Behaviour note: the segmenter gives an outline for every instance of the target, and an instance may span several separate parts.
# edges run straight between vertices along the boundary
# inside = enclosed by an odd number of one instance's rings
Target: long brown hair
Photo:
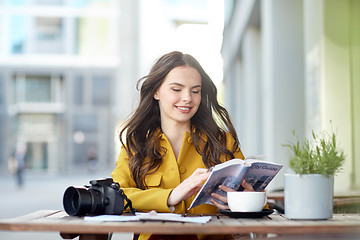
[[[120,133],[120,140],[127,152],[129,157],[129,165],[132,177],[139,188],[146,189],[146,185],[144,181],[146,175],[156,171],[160,165],[166,150],[160,146],[161,130],[160,111],[158,103],[153,96],[163,83],[166,76],[173,68],[181,66],[190,66],[196,69],[200,73],[202,81],[201,98],[201,102],[197,112],[190,121],[191,135],[194,144],[197,151],[202,157],[204,164],[208,167],[212,166],[221,162],[221,159],[229,159],[234,158],[234,153],[238,149],[239,143],[235,129],[231,121],[227,110],[218,103],[217,98],[217,91],[216,87],[212,81],[195,58],[190,55],[175,51],[160,57],[150,71],[148,75],[140,79],[137,84],[137,89],[141,84],[140,95],[140,101],[139,105],[132,116],[124,125]],[[233,148],[230,151],[226,146],[226,132],[230,133],[235,141]],[[124,143],[121,136],[126,132],[126,143]]]

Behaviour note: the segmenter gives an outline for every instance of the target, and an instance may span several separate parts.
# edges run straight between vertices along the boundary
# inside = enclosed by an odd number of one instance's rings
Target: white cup
[[[261,212],[263,209],[267,201],[266,193],[264,192],[227,192],[227,196],[228,204],[229,207],[232,212]]]

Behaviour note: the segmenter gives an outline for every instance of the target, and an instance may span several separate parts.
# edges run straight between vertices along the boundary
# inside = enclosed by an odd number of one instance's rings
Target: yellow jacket
[[[177,160],[176,159],[169,141],[165,134],[162,134],[160,145],[168,150],[163,158],[159,168],[156,172],[145,177],[145,182],[148,187],[146,190],[142,190],[137,187],[131,176],[129,168],[129,158],[125,149],[122,148],[115,168],[111,175],[114,181],[119,183],[124,192],[131,201],[134,208],[139,211],[144,212],[154,210],[158,212],[171,212],[167,204],[168,197],[171,191],[194,172],[198,168],[206,168],[202,160],[201,155],[197,152],[190,136],[190,132],[185,132],[181,149]],[[206,204],[187,210],[195,196],[195,195],[181,202],[175,206],[175,213],[217,213],[217,209],[215,206]],[[230,134],[227,134],[227,145],[228,149],[232,149],[234,140]],[[236,158],[245,159],[240,149],[234,154]]]

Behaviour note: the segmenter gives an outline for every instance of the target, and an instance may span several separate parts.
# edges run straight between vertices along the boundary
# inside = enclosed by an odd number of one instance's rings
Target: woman
[[[209,176],[208,168],[217,164],[233,158],[244,158],[240,149],[236,132],[227,111],[217,101],[217,88],[193,56],[176,52],[171,52],[161,57],[154,65],[148,75],[138,81],[138,85],[142,82],[139,105],[133,115],[125,124],[120,133],[122,148],[115,169],[112,174],[114,181],[118,182],[133,204],[133,207],[139,211],[148,211],[184,213],[216,213],[218,208],[225,209],[229,206],[221,204],[217,200],[227,203],[226,197],[214,194],[211,205],[203,205],[187,210],[196,194],[200,189],[202,184]],[[232,190],[220,185],[221,190],[228,191]],[[140,238],[148,239],[149,235],[141,235]],[[122,137],[124,133],[126,137],[124,143]]]

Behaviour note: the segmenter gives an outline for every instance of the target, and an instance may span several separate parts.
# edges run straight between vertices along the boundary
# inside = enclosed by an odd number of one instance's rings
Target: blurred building
[[[346,155],[346,163],[343,170],[335,179],[335,191],[346,191],[360,188],[360,98],[360,46],[360,1],[354,0],[232,0],[227,0],[225,6],[225,26],[222,50],[224,65],[225,102],[235,122],[244,153],[248,155],[257,154],[266,154],[269,160],[285,164],[284,172],[288,171],[287,165],[290,153],[283,145],[293,141],[292,130],[295,130],[297,137],[301,140],[305,136],[310,138],[312,129],[317,132],[324,129],[333,130],[337,135],[339,143]],[[275,178],[273,188],[283,188],[283,178]]]
[[[223,23],[223,2],[215,0],[61,0],[0,0],[0,174],[7,173],[8,161],[11,157],[18,142],[27,144],[25,160],[26,172],[62,173],[72,173],[106,169],[109,174],[119,153],[118,127],[128,116],[137,105],[138,95],[136,88],[136,80],[147,74],[155,59],[170,51],[179,50],[191,54],[197,58],[215,82],[222,82],[222,65],[220,52]]]
[[[131,108],[129,101],[132,97],[137,76],[137,67],[138,1],[125,0],[121,1],[113,0],[0,0],[0,173],[6,172],[9,160],[13,154],[17,142],[26,142],[27,150],[25,161],[26,171],[47,172],[75,172],[99,169],[110,169],[114,167],[114,139],[117,123],[125,118]]]

